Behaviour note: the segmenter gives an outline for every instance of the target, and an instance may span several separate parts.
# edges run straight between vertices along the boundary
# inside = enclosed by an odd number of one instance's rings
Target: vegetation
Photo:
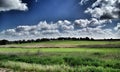
[[[24,71],[31,72],[119,72],[120,70],[118,69],[109,68],[105,68],[100,66],[99,67],[91,66],[84,66],[72,67],[65,65],[45,65],[31,64],[22,62],[18,62],[6,61],[7,62],[3,62],[2,61],[1,66],[5,66],[6,67],[11,68],[15,71],[24,72]]]
[[[49,41],[37,42],[27,43],[15,44],[1,45],[0,44],[0,48],[120,48],[120,41],[93,41],[89,40],[91,41],[85,41],[87,40],[83,41],[79,40],[81,41],[77,40],[52,40],[54,41]]]
[[[28,43],[41,42],[52,41],[56,41],[67,40],[78,41],[82,40],[80,41],[119,41],[120,39],[96,39],[98,40],[91,38],[88,37],[84,38],[77,38],[71,37],[73,38],[67,37],[62,37],[58,38],[45,38],[39,39],[33,40],[35,39],[27,40],[22,40],[12,41],[4,40],[0,40],[0,45],[13,44],[17,44]]]
[[[19,52],[17,51],[21,50],[18,48],[12,48],[11,52],[10,49],[10,48],[1,48],[0,53],[0,66],[2,67],[9,68],[15,70],[21,71],[22,70],[30,72],[30,71],[32,72],[34,70],[37,72],[41,71],[44,72],[50,71],[51,72],[64,72],[69,71],[73,72],[78,70],[78,72],[82,72],[82,71],[86,72],[88,69],[88,72],[98,72],[100,69],[100,72],[106,72],[104,71],[113,72],[119,72],[120,70],[120,53],[119,48],[109,49],[106,48],[102,49],[101,48],[97,49],[93,48],[94,49],[86,48],[76,48],[76,50],[71,48],[50,48],[34,49],[21,49],[23,51]],[[49,69],[46,69],[46,65],[47,67]],[[4,53],[1,52],[4,51]],[[28,51],[26,50],[30,50]],[[8,49],[8,52],[7,50]],[[6,53],[5,51],[6,50]]]
[[[120,41],[73,41],[67,40],[61,41],[57,40],[55,41],[49,41],[37,43],[36,42],[34,43],[16,44],[12,44],[12,46],[16,46],[15,48],[10,45],[4,45],[7,47],[4,47],[4,46],[0,48],[0,68],[5,68],[9,69],[13,72],[15,71],[16,72],[120,72],[120,49],[119,47],[115,48],[109,48],[111,47],[105,48],[105,47],[103,48],[99,47],[99,45],[119,45],[120,43]],[[46,47],[47,48],[39,48],[35,45],[44,45],[48,46],[52,45],[61,46],[61,47],[62,48],[54,48],[54,46],[50,48]],[[84,47],[75,47],[80,45],[89,45],[87,46],[93,45],[97,46],[98,44],[98,47],[94,48]],[[64,45],[70,46],[66,48],[63,47],[63,49],[62,46],[66,46]],[[29,45],[32,46],[29,48],[25,47]],[[70,47],[71,45],[71,48],[68,48]]]

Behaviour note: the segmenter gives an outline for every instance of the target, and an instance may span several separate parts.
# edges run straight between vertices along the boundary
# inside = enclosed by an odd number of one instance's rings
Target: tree
[[[9,44],[9,41],[7,40],[1,40],[0,43],[0,45],[4,45]]]

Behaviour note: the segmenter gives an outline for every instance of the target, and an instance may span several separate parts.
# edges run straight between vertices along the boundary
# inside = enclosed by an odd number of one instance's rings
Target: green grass
[[[114,42],[108,41],[69,41],[65,40],[67,41],[55,41],[47,42],[33,43],[17,44],[18,48],[11,48],[7,47],[2,48],[1,46],[0,51],[0,67],[5,68],[11,69],[19,72],[56,72],[120,72],[120,48],[98,48],[100,47],[94,48],[37,48],[33,47],[29,48],[25,48],[24,46],[29,45],[33,46],[37,44],[38,45],[42,44],[42,45],[46,44],[45,45],[53,44],[52,45],[58,44],[56,45],[92,45],[109,44],[113,44],[117,45],[120,44],[120,41],[112,41]],[[21,49],[20,46],[23,46]]]
[[[84,66],[72,67],[65,65],[45,65],[31,64],[22,62],[18,62],[6,61],[7,62],[3,62],[1,63],[0,61],[1,66],[8,67],[6,68],[11,68],[15,71],[25,72],[23,71],[27,72],[25,71],[30,72],[119,72],[120,70],[120,69],[106,68],[99,66],[100,67],[90,66]]]
[[[99,72],[97,71],[104,72],[119,72],[120,70],[120,49],[118,48],[36,48],[38,49],[33,48],[27,49],[29,48],[0,48],[0,67],[10,68],[11,69],[15,70],[15,69],[19,71],[24,70],[29,72],[35,70],[35,72],[40,72],[38,71],[44,72],[48,72],[46,71],[53,72],[64,72],[68,71],[73,72],[78,70],[78,72]],[[48,68],[49,69],[45,69],[46,65]],[[60,67],[64,67],[65,65],[65,69],[64,69]],[[40,68],[37,67],[41,66],[40,67]]]
[[[0,48],[0,53],[19,53],[24,52],[22,53],[27,52],[34,52],[38,51],[43,52],[116,52],[116,53],[120,52],[119,50],[120,50],[119,48],[28,48],[30,49],[26,48]]]

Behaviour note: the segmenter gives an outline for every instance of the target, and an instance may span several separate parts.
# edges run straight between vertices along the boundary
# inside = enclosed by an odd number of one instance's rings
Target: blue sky
[[[40,21],[44,21],[46,20],[48,22],[54,21],[53,22],[60,20],[64,20],[66,19],[68,20],[72,20],[72,21],[76,19],[85,18],[89,18],[91,17],[87,14],[84,14],[84,10],[92,3],[87,3],[86,5],[80,6],[79,2],[81,1],[79,0],[38,0],[38,2],[35,2],[35,0],[23,0],[23,2],[25,2],[29,5],[27,5],[29,9],[30,10],[23,12],[25,11],[21,12],[23,11],[16,11],[14,10],[5,12],[1,12],[0,15],[0,30],[8,29],[9,28],[13,28],[19,25],[31,25],[36,24]]]
[[[52,37],[59,37],[63,36],[68,37],[70,36],[75,37],[87,37],[85,36],[91,37],[98,38],[99,34],[101,34],[103,35],[99,38],[108,38],[109,34],[111,34],[110,38],[118,38],[119,34],[119,29],[118,31],[120,24],[119,26],[120,20],[119,21],[120,15],[120,13],[119,15],[120,10],[119,6],[120,2],[119,0],[109,0],[111,1],[101,0],[36,0],[9,0],[13,3],[9,3],[8,0],[3,0],[0,1],[0,2],[2,5],[0,7],[0,35],[1,39],[4,39],[4,37],[9,37],[9,39],[17,38],[15,39],[25,38],[26,34],[28,34],[27,38],[30,39],[34,37],[36,38],[40,38],[47,37],[52,34]],[[81,32],[85,30],[89,30],[91,32],[86,31],[84,32]],[[37,35],[33,35],[37,33],[39,35],[35,36]],[[115,34],[113,32],[118,35],[112,36]],[[100,33],[95,33],[95,32],[99,32]],[[56,28],[54,27],[55,25],[56,27]],[[44,31],[45,33],[45,34],[43,33]],[[105,34],[108,33],[108,35]],[[39,28],[36,27],[38,26]],[[44,29],[46,30],[41,30]],[[21,31],[16,31],[19,30]],[[27,32],[26,30],[27,28]]]

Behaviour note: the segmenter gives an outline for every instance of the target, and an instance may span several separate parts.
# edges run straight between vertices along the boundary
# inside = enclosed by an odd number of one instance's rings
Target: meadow
[[[0,68],[6,69],[6,72],[120,72],[120,45],[119,47],[120,41],[71,41],[67,40],[65,41],[52,41],[33,43],[14,44],[8,45],[4,45],[0,46]]]

